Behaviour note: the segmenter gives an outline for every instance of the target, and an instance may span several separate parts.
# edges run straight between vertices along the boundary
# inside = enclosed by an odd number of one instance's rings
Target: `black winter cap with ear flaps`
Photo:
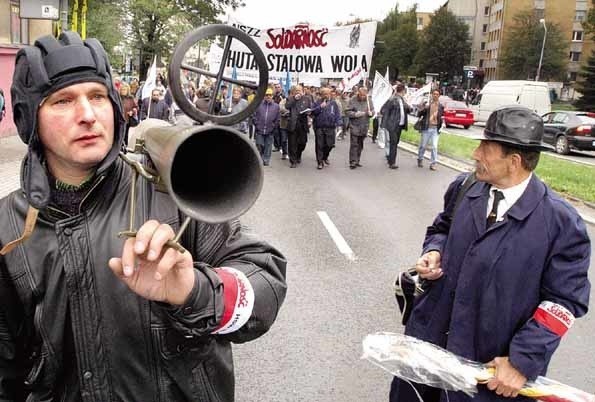
[[[38,39],[33,46],[28,46],[20,49],[16,56],[15,69],[11,91],[14,120],[23,143],[28,144],[28,152],[22,165],[21,174],[22,187],[31,206],[37,209],[43,209],[50,202],[50,188],[47,173],[42,164],[43,158],[43,148],[37,133],[38,126],[37,115],[41,102],[49,95],[68,86],[85,82],[97,82],[105,85],[114,109],[114,142],[111,150],[98,167],[97,173],[100,173],[109,167],[118,156],[124,136],[125,124],[120,99],[113,84],[110,65],[107,55],[99,41],[92,38],[83,41],[76,32],[62,32],[58,40],[50,35]]]

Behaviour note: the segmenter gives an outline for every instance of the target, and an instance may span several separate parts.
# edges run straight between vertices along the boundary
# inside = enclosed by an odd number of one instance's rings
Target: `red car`
[[[448,127],[453,124],[465,126],[463,127],[467,130],[474,122],[474,116],[472,110],[467,107],[465,103],[451,100],[444,103],[444,109],[443,118],[444,124]]]

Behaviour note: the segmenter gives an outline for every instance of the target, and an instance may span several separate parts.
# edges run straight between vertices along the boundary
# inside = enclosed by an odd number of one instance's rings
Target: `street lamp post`
[[[543,56],[547,33],[547,29],[545,21],[546,20],[542,18],[541,20],[540,18],[540,23],[543,24],[544,30],[544,34],[543,39],[542,46],[537,73],[535,79],[535,81],[539,81],[542,64]]]

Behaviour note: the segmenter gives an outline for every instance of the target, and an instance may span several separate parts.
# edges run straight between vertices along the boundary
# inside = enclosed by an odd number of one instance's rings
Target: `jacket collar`
[[[534,173],[526,189],[522,195],[508,211],[506,215],[519,221],[526,219],[535,209],[543,198],[546,192],[545,186]],[[487,205],[489,194],[490,184],[483,182],[479,182],[470,188],[466,195],[470,202],[473,219],[477,229],[481,232],[485,230],[486,221]]]
[[[123,174],[124,164],[122,160],[118,157],[109,168],[100,173],[96,173],[95,177],[86,196],[84,197],[79,206],[80,211],[85,211],[93,207],[100,199],[109,199],[117,188],[117,184]],[[69,218],[69,215],[59,210],[51,202],[47,207],[40,211],[40,214],[46,219],[50,221],[57,221],[63,219]]]

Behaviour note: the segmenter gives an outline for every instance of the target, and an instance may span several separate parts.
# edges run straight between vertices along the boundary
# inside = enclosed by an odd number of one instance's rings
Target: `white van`
[[[526,107],[536,112],[540,116],[551,111],[551,107],[548,84],[545,82],[541,82],[518,80],[508,80],[496,81],[489,81],[469,106],[473,110],[476,122],[486,122],[490,114],[496,109],[502,106],[518,104]]]

